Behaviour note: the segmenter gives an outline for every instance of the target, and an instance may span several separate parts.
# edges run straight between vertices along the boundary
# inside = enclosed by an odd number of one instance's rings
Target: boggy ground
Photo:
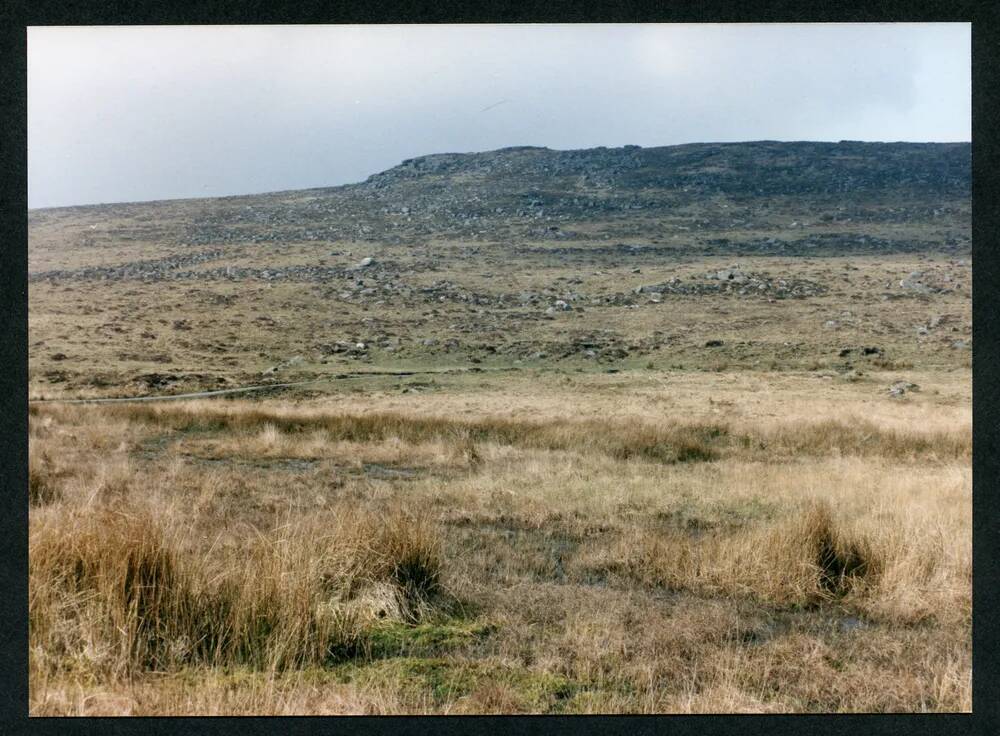
[[[535,370],[364,378],[278,398],[129,405],[32,405],[30,419],[30,699],[32,715],[198,714],[951,711],[971,709],[971,383],[967,368],[867,372],[625,370],[616,374]],[[890,399],[884,387],[902,377],[921,388]]]

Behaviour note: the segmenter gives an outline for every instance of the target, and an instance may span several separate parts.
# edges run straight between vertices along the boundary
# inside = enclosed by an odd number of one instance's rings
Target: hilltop
[[[499,239],[536,237],[567,240],[689,233],[697,234],[723,230],[759,231],[811,222],[853,231],[862,223],[967,224],[971,182],[970,143],[797,143],[757,142],[561,151],[535,147],[508,148],[490,152],[434,154],[408,160],[361,183],[337,187],[220,198],[93,206],[31,211],[31,225],[97,218],[122,218],[132,226],[115,234],[133,238],[151,236],[186,245],[250,242],[360,240],[411,243],[433,238]]]

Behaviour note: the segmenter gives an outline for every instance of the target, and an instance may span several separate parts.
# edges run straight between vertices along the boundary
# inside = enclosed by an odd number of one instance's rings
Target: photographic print
[[[972,711],[972,323],[970,23],[830,24],[581,24],[190,26],[36,26],[28,28],[29,710],[32,716],[587,714],[966,712]]]

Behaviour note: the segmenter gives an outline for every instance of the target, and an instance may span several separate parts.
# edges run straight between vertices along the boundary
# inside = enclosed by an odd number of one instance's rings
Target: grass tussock
[[[47,515],[32,525],[30,536],[29,590],[29,623],[32,646],[50,662],[69,661],[86,656],[96,670],[117,677],[135,668],[154,668],[163,661],[164,647],[179,633],[175,630],[188,612],[183,609],[191,599],[178,558],[167,542],[159,525],[148,515],[102,509],[98,511]]]
[[[745,433],[740,436],[739,445],[779,455],[794,456],[804,455],[813,456],[834,453],[841,455],[876,456],[891,459],[947,459],[970,458],[972,449],[972,432],[901,430],[883,428],[869,421],[828,419],[819,421],[784,424],[775,429],[756,433]]]
[[[433,528],[418,518],[401,513],[385,520],[356,511],[345,512],[324,528],[302,523],[287,525],[248,540],[237,559],[208,560],[185,550],[180,535],[148,512],[124,512],[104,506],[48,514],[32,524],[30,540],[30,631],[32,650],[49,665],[65,666],[72,662],[113,678],[151,670],[164,670],[194,664],[213,666],[239,665],[271,670],[314,665],[354,654],[362,646],[366,630],[380,619],[416,622],[429,613],[442,594],[441,571],[442,560]]]
[[[700,535],[692,535],[682,530],[643,530],[634,537],[625,537],[609,550],[582,564],[591,570],[621,574],[647,585],[703,594],[744,596],[781,606],[807,606],[842,598],[874,583],[881,569],[881,560],[870,540],[849,535],[836,524],[828,504],[819,502],[768,527],[732,530],[716,530]]]
[[[427,611],[429,604],[441,597],[444,591],[441,577],[444,561],[438,532],[426,517],[397,512],[385,517],[363,512],[347,511],[338,518],[336,536],[339,542],[322,575],[323,582],[327,590],[338,599],[355,603],[355,607],[367,605],[376,619],[395,619],[413,623],[420,620]]]
[[[39,447],[39,442],[29,442],[29,452],[28,475],[29,480],[28,493],[29,505],[36,506],[45,505],[59,500],[63,496],[62,482],[65,472],[57,468],[55,463],[47,451]]]

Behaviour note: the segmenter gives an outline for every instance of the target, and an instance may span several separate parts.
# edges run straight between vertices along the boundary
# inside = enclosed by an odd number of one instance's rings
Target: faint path
[[[335,380],[339,380],[369,376],[402,376],[472,372],[472,369],[460,368],[454,369],[427,371],[373,371],[341,374],[303,381],[277,384],[267,384],[235,388],[179,394],[108,398],[64,399],[29,399],[29,404],[46,403],[75,404],[88,403],[108,403],[141,402],[175,400],[210,397],[232,394],[300,386]],[[508,368],[479,368],[474,372],[489,372],[511,370]]]

